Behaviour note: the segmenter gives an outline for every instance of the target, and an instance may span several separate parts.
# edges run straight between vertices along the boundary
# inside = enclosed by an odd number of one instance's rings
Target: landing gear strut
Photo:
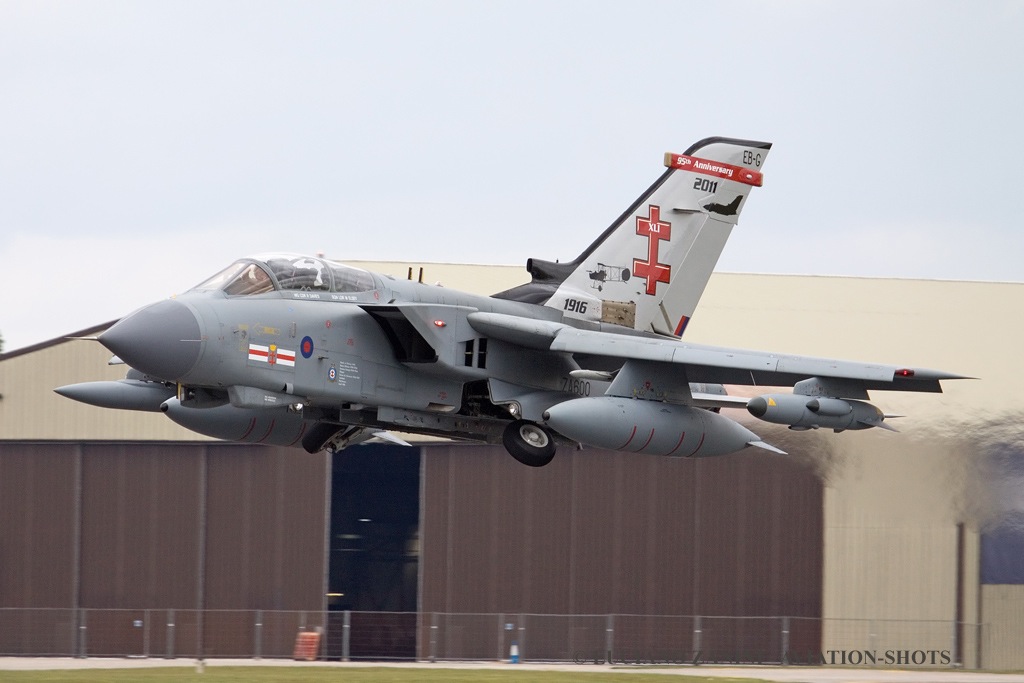
[[[525,420],[517,420],[509,424],[504,430],[502,437],[503,443],[507,451],[519,462],[530,467],[540,467],[549,464],[555,455],[556,448],[553,438],[547,430],[539,425]]]

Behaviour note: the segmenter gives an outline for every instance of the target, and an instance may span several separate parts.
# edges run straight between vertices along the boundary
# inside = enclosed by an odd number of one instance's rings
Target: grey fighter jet
[[[60,386],[60,395],[107,408],[158,411],[191,430],[221,439],[335,450],[376,437],[398,440],[389,430],[500,443],[520,462],[534,467],[550,463],[558,444],[585,445],[622,451],[682,457],[719,456],[753,446],[778,452],[741,424],[718,413],[717,408],[744,406],[755,418],[800,429],[831,428],[837,432],[887,426],[883,412],[866,401],[869,390],[941,392],[940,380],[959,378],[946,372],[695,345],[680,339],[751,189],[760,186],[770,143],[708,137],[681,154],[665,154],[666,171],[576,259],[567,262],[527,261],[531,282],[488,297],[382,276],[316,257],[276,254],[241,259],[182,295],[135,310],[99,336],[99,341],[130,367],[125,380]],[[725,384],[793,388],[749,399],[726,395]],[[594,288],[594,273],[603,273],[609,263],[622,271]]]

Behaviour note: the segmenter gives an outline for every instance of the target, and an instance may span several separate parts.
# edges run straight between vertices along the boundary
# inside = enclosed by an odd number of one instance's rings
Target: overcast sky
[[[662,156],[713,134],[774,142],[763,188],[755,190],[717,269],[727,271],[982,280],[1024,281],[1024,238],[1021,202],[1024,167],[1024,2],[528,2],[22,2],[0,1],[0,330],[9,351],[119,317],[137,307],[187,289],[241,255],[269,251],[318,252],[342,259],[521,264],[529,257],[572,259],[662,172]]]

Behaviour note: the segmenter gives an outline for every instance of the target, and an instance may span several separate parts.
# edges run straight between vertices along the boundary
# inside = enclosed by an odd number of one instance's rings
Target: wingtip
[[[961,375],[956,373],[924,368],[906,368],[898,370],[895,374],[895,379],[920,380],[935,380],[939,381],[950,380],[969,380],[980,379],[976,377]]]

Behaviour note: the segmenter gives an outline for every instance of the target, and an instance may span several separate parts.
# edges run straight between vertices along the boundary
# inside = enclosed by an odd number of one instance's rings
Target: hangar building
[[[1024,369],[1017,357],[1024,284],[733,274],[714,274],[686,334],[693,342],[940,368],[982,379],[947,383],[944,395],[873,394],[902,432],[798,433],[746,418],[749,428],[792,454],[785,458],[756,452],[694,461],[563,448],[548,468],[525,469],[497,446],[422,440],[412,446],[362,445],[333,456],[282,448],[214,442],[180,428],[161,415],[104,410],[61,399],[51,389],[62,384],[124,376],[99,344],[59,339],[0,355],[0,654],[288,656],[297,630],[325,628],[324,657],[498,658],[516,641],[526,659],[677,658],[696,651],[774,662],[788,652],[941,652],[967,667],[1024,667],[1018,644],[1024,631],[1024,445]],[[522,281],[521,268],[427,264],[425,280],[480,293],[499,291]],[[403,263],[357,263],[363,268],[405,277]]]

